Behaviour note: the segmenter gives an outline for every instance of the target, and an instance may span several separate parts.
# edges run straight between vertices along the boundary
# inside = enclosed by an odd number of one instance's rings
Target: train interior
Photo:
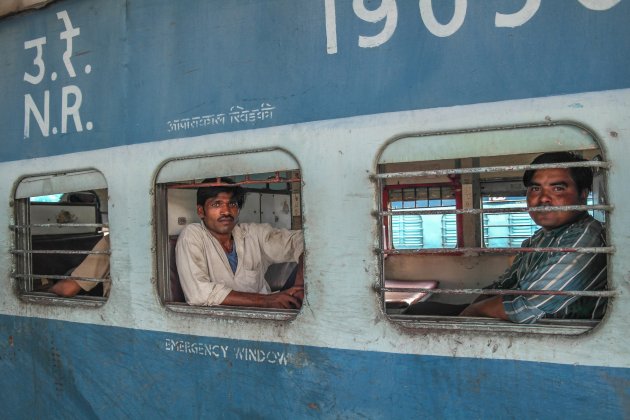
[[[191,223],[199,223],[200,219],[197,214],[196,195],[197,188],[204,185],[224,185],[228,183],[238,184],[246,190],[246,200],[239,214],[239,223],[267,223],[276,228],[297,230],[302,228],[300,205],[300,172],[296,169],[261,173],[235,174],[213,177],[186,180],[159,185],[165,195],[165,199],[161,214],[166,225],[168,248],[164,250],[160,285],[163,302],[169,304],[180,304],[186,302],[179,283],[175,255],[175,248],[178,236],[184,227]],[[273,291],[280,290],[293,282],[297,269],[297,264],[292,262],[269,265],[265,277]]]
[[[15,265],[16,285],[22,297],[33,300],[55,296],[49,291],[53,284],[66,278],[70,278],[75,270],[103,237],[109,234],[108,219],[108,196],[106,184],[101,174],[95,171],[83,171],[75,173],[65,173],[25,178],[18,184],[14,204],[16,210],[14,231],[16,263]],[[76,299],[97,302],[107,300],[103,285],[109,282],[109,277],[92,281],[97,284],[88,291],[81,290]]]

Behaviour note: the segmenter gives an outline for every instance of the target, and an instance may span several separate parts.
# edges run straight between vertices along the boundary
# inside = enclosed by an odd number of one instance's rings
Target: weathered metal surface
[[[412,255],[431,254],[456,255],[487,254],[514,254],[523,252],[528,253],[542,252],[587,253],[594,253],[611,254],[615,253],[615,247],[577,247],[573,248],[557,247],[543,247],[537,248],[533,247],[503,248],[496,247],[494,248],[469,247],[465,248],[436,248],[414,249],[376,249],[377,252],[387,255]]]
[[[74,276],[38,274],[18,274],[12,273],[10,277],[17,279],[41,279],[60,280],[69,279],[89,281],[100,283],[104,282],[108,282],[111,280],[107,278],[96,278],[90,277]]]
[[[420,292],[440,294],[462,294],[466,295],[470,294],[493,295],[542,295],[575,296],[608,297],[613,297],[618,295],[619,293],[615,291],[575,291],[553,290],[514,290],[492,289],[446,289],[424,288],[402,287],[381,287],[377,289],[383,292]]]
[[[474,209],[470,208],[462,209],[439,209],[441,210],[432,209],[404,210],[404,212],[382,211],[373,213],[377,216],[388,216],[404,214],[409,215],[438,214],[496,214],[522,212],[542,212],[567,211],[581,211],[600,210],[609,212],[614,210],[614,206],[608,205],[573,205],[569,206],[554,206],[532,207],[489,208],[485,209]]]
[[[508,172],[515,171],[519,172],[527,170],[535,170],[559,168],[585,167],[598,168],[610,168],[609,162],[595,161],[586,161],[584,162],[562,163],[541,164],[521,165],[512,165],[494,166],[471,168],[458,168],[400,172],[382,173],[373,175],[373,179],[386,179],[412,177],[431,177],[451,175],[474,174],[501,172]]]
[[[372,213],[381,201],[368,174],[375,173],[380,154],[393,139],[429,133],[474,133],[467,145],[435,141],[417,146],[428,161],[472,151],[481,156],[505,151],[502,133],[480,132],[480,128],[530,125],[544,131],[546,122],[571,121],[574,132],[588,126],[610,162],[607,190],[615,209],[630,209],[630,174],[623,168],[630,151],[628,119],[630,51],[622,40],[629,39],[630,2],[608,2],[610,10],[596,11],[579,1],[542,2],[535,18],[513,28],[493,26],[493,16],[524,7],[522,0],[471,2],[463,25],[450,36],[438,37],[428,30],[418,12],[418,2],[382,2],[400,9],[395,34],[380,46],[360,47],[358,38],[381,30],[384,23],[358,19],[351,2],[279,1],[108,1],[68,0],[0,21],[1,92],[0,125],[4,144],[0,158],[0,223],[8,227],[16,216],[9,204],[21,177],[94,168],[102,173],[108,187],[113,289],[108,301],[72,301],[14,294],[11,276],[13,235],[7,228],[0,237],[0,388],[0,403],[7,417],[150,417],[286,417],[439,417],[458,418],[529,415],[537,419],[569,413],[575,417],[627,417],[630,386],[630,337],[625,333],[630,312],[630,224],[624,211],[610,212],[608,238],[618,251],[609,258],[610,287],[618,293],[600,325],[538,325],[532,327],[480,320],[420,322],[385,315],[372,286],[380,279],[380,259],[373,251],[380,233]],[[283,149],[301,171],[303,216],[307,252],[305,306],[289,320],[243,317],[178,312],[160,303],[156,286],[155,177],[167,160],[253,151]],[[69,76],[62,57],[68,45],[59,35],[67,28],[57,13],[65,12],[80,35],[74,39],[75,78]],[[37,85],[24,80],[25,73],[37,76],[36,49],[24,45],[43,36],[44,77]],[[27,94],[43,116],[46,91],[49,95],[47,137],[25,104]],[[532,152],[564,146],[566,138],[538,136]],[[326,25],[331,23],[330,4],[335,4],[336,52],[329,54]],[[70,111],[81,91],[81,130]],[[247,174],[248,160],[230,160],[230,170]],[[448,2],[433,2],[439,16],[450,13]],[[25,138],[25,115],[30,121],[29,137]]]

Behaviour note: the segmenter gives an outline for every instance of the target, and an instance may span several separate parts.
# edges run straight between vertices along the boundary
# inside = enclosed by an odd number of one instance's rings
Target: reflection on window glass
[[[63,194],[53,194],[49,195],[32,197],[30,199],[31,202],[45,202],[56,203],[60,201]]]

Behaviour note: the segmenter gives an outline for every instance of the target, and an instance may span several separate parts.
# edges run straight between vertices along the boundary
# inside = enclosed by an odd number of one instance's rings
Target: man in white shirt
[[[302,267],[303,236],[300,230],[275,229],[268,224],[236,223],[245,198],[245,190],[239,186],[224,178],[223,184],[201,187],[197,190],[197,212],[202,222],[188,225],[180,234],[176,247],[176,258],[179,278],[187,303],[191,305],[202,306],[224,305],[290,309],[300,309],[304,295]],[[264,275],[270,265],[282,262],[298,262],[298,270],[294,286],[272,294]]]

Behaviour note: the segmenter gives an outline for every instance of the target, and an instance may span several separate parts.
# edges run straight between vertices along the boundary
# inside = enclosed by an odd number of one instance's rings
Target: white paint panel
[[[157,183],[173,182],[207,178],[271,172],[297,169],[298,165],[294,158],[284,151],[277,149],[218,155],[186,158],[169,161],[160,169],[157,179]]]
[[[579,127],[564,125],[562,126],[522,128],[440,135],[412,136],[401,138],[389,144],[380,157],[379,163],[409,162],[483,156],[494,156],[531,153],[539,153],[564,150],[568,151],[593,149],[597,146],[590,134]]]
[[[89,170],[87,171],[64,173],[30,177],[23,179],[19,184],[15,193],[15,198],[18,199],[55,194],[75,192],[90,190],[103,189],[107,189],[107,183],[103,174],[95,170]]]
[[[62,204],[46,204],[40,205],[34,204],[30,206],[30,215],[32,224],[43,224],[66,223],[80,224],[83,223],[97,223],[96,216],[97,209],[93,206]],[[98,229],[94,227],[32,227],[31,230],[32,235],[62,235],[88,233],[95,233]]]
[[[178,334],[296,344],[329,348],[412,354],[518,360],[565,364],[630,367],[630,334],[624,334],[630,314],[630,227],[625,209],[630,208],[630,172],[623,168],[630,153],[629,89],[382,114],[169,140],[65,155],[3,163],[0,167],[0,197],[12,198],[16,182],[30,168],[46,168],[50,171],[61,172],[73,170],[77,162],[96,168],[108,178],[110,200],[108,208],[112,241],[112,292],[107,304],[95,310],[23,303],[15,293],[0,293],[0,313]],[[544,123],[547,118],[557,121],[577,121],[590,128],[601,141],[604,158],[612,164],[607,176],[609,200],[615,207],[609,218],[609,243],[617,248],[609,266],[610,288],[620,291],[603,322],[590,333],[577,337],[512,333],[415,330],[397,327],[382,314],[374,287],[380,275],[379,257],[373,251],[378,245],[378,224],[372,213],[380,198],[370,175],[375,173],[380,154],[390,140],[407,133],[431,133],[488,127]],[[255,148],[283,147],[296,157],[302,172],[302,200],[306,249],[305,274],[308,298],[300,314],[290,322],[267,322],[260,320],[240,320],[174,313],[161,306],[155,287],[154,201],[152,195],[156,172],[167,157],[177,158],[207,153],[210,144],[214,153],[228,153]],[[0,238],[0,283],[4,290],[11,290],[11,236]],[[424,144],[424,161],[448,157],[437,142]],[[0,222],[6,226],[12,223],[13,208],[6,204],[0,207]],[[492,153],[498,143],[488,145],[485,152]]]
[[[291,225],[290,195],[284,194],[262,194],[260,202],[261,220],[264,223],[268,223],[277,228],[283,228],[290,229]]]
[[[200,220],[196,212],[196,190],[171,189],[167,191],[168,209],[168,236],[178,235],[184,227],[188,224],[196,222]]]

